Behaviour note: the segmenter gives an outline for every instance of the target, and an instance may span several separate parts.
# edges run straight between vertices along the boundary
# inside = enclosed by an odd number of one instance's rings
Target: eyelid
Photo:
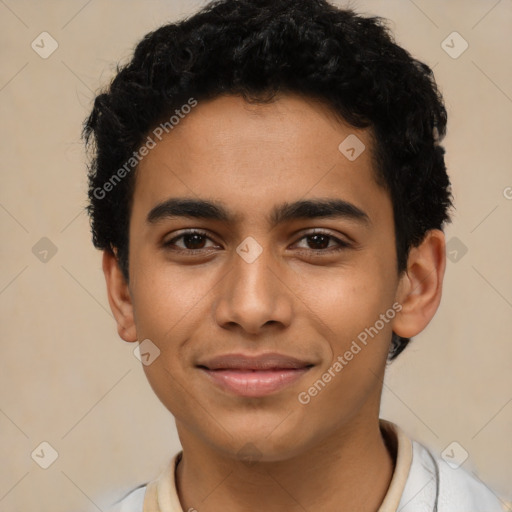
[[[309,236],[318,235],[323,235],[328,237],[335,241],[337,246],[329,248],[321,249],[300,248],[299,251],[320,252],[328,253],[333,251],[346,249],[352,247],[354,242],[347,236],[338,236],[323,228],[311,228],[308,230],[302,230],[302,234],[300,231],[294,235],[299,237],[292,245],[296,244]],[[172,245],[178,240],[185,236],[190,235],[198,234],[215,243],[217,243],[210,235],[207,231],[197,228],[189,228],[176,232],[172,238],[162,243],[164,248]],[[212,248],[189,249],[178,247],[177,252],[197,253]]]
[[[165,246],[171,245],[171,243],[183,237],[188,235],[192,235],[196,234],[201,235],[213,242],[217,243],[212,237],[209,232],[198,228],[189,228],[181,230],[174,234],[174,236],[168,240],[164,240],[162,244]],[[188,251],[194,251],[189,249],[182,249]],[[198,249],[198,251],[202,249]]]
[[[355,243],[353,239],[347,235],[338,232],[334,233],[326,228],[306,228],[308,229],[301,230],[295,233],[294,236],[300,236],[299,240],[305,237],[315,235],[324,235],[339,241],[339,242],[348,244]]]
[[[314,229],[301,234],[298,239],[293,245],[297,244],[309,236],[320,235],[326,236],[336,243],[334,246],[322,249],[302,248],[302,247],[297,249],[299,252],[320,253],[330,254],[334,252],[346,250],[354,247],[354,242],[348,237],[339,236],[321,228],[312,228]]]

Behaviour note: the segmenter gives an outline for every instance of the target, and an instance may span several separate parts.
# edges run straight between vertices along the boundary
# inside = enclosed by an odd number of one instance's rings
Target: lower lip
[[[283,389],[300,379],[311,368],[292,369],[285,369],[261,371],[233,370],[214,370],[202,369],[210,378],[213,382],[225,390],[229,391],[239,396],[252,397],[260,397],[268,395]]]

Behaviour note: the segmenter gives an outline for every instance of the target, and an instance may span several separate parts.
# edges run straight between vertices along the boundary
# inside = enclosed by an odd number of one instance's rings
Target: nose
[[[219,285],[218,290],[219,294],[215,304],[215,317],[219,326],[232,330],[238,329],[250,334],[262,334],[266,329],[284,328],[290,325],[293,312],[293,294],[283,281],[284,273],[279,271],[277,263],[269,249],[265,247],[256,259],[245,258],[243,253],[233,252],[230,263],[230,270]]]

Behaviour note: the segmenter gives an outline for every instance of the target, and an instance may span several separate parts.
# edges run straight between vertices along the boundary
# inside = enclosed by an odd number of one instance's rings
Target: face
[[[176,419],[179,436],[186,436],[235,458],[248,443],[254,444],[264,460],[285,460],[335,434],[378,417],[382,377],[392,333],[398,285],[392,205],[388,193],[375,182],[370,133],[337,121],[326,107],[310,99],[286,95],[267,105],[248,105],[241,97],[227,96],[199,103],[138,165],[130,226],[130,277],[129,292],[137,340],[150,340],[160,351],[160,355],[144,368],[153,390]],[[354,135],[366,146],[354,146]],[[190,199],[186,205],[173,200]],[[339,147],[348,136],[350,144]]]

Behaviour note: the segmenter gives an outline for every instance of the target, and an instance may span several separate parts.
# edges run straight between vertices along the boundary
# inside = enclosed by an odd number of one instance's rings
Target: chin
[[[279,422],[266,423],[261,420],[258,425],[247,424],[238,428],[233,427],[229,429],[232,437],[223,435],[221,438],[211,439],[211,445],[217,450],[232,458],[249,463],[285,461],[295,457],[315,444],[315,433],[309,429],[303,430],[297,425],[288,425],[288,429],[282,422],[283,418],[280,418]],[[301,427],[306,426],[302,422]]]

